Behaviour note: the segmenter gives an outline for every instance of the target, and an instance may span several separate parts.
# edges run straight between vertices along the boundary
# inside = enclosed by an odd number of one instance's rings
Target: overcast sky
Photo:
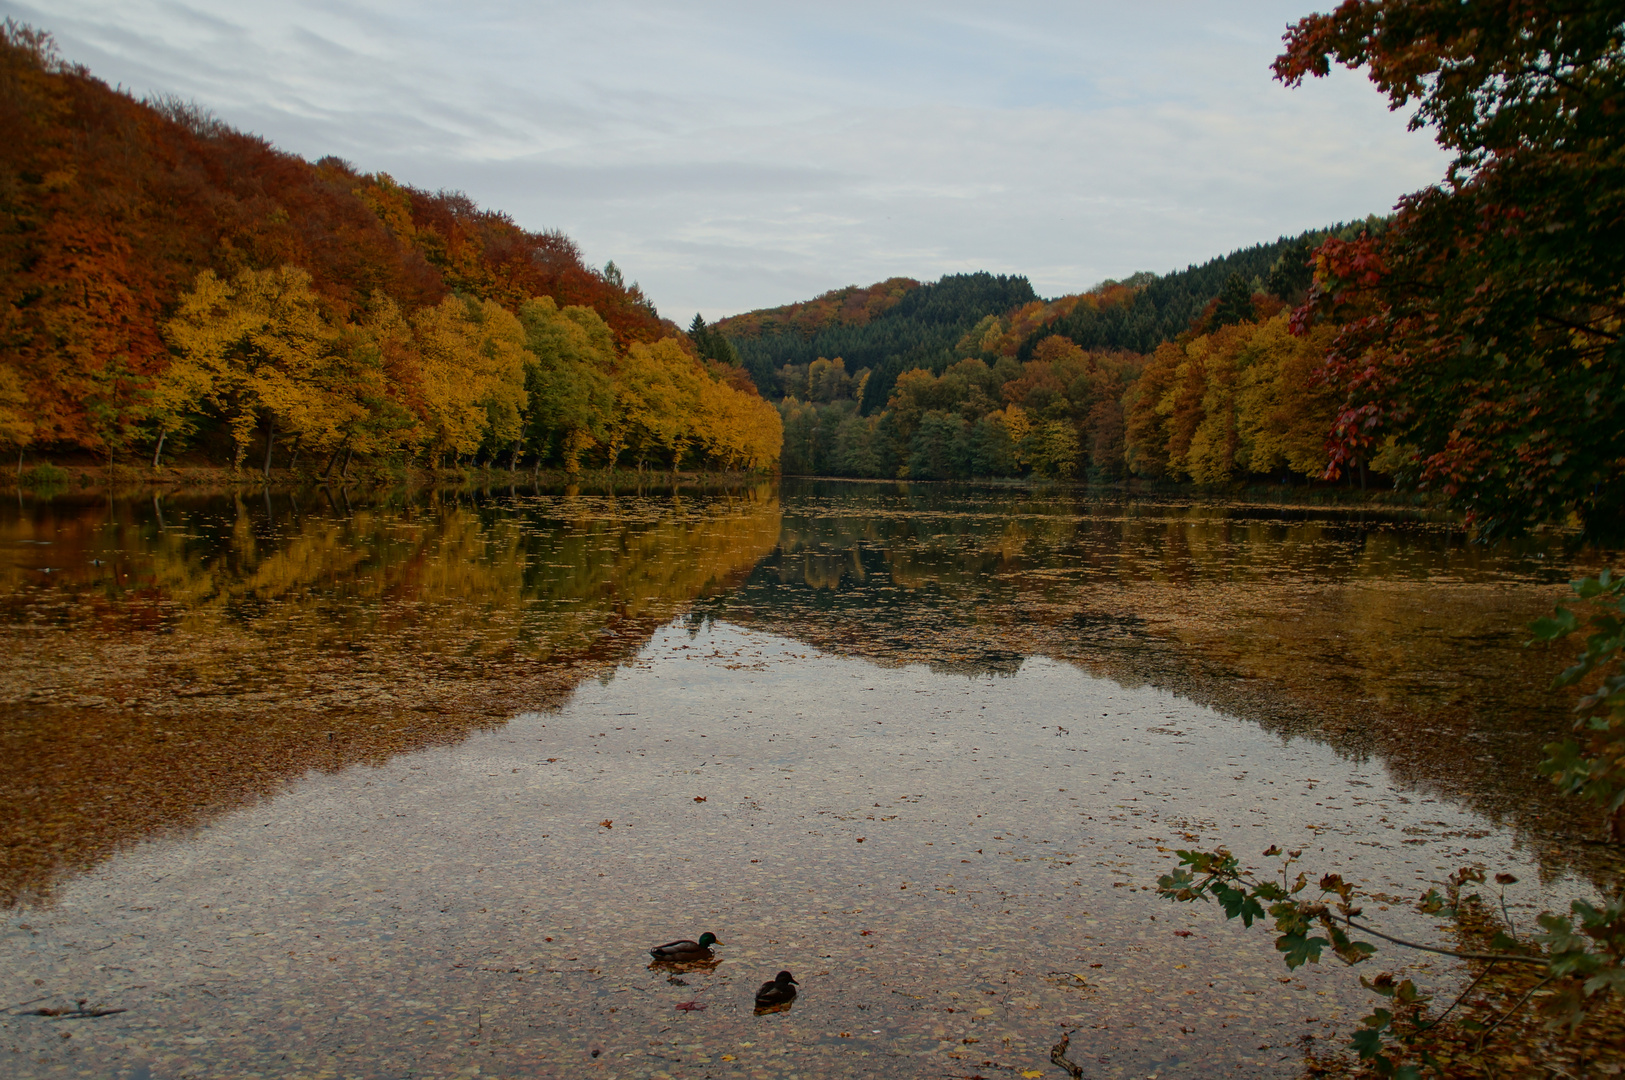
[[[55,34],[63,55],[137,94],[192,97],[226,121],[313,160],[329,153],[419,187],[459,189],[531,229],[562,228],[597,266],[612,258],[678,323],[798,300],[844,285],[979,269],[1027,275],[1042,295],[1059,295],[1143,269],[1164,272],[1262,240],[1390,209],[1398,196],[1439,179],[1445,160],[1427,132],[1411,132],[1361,74],[1342,72],[1289,92],[1269,72],[1286,23],[1333,2],[933,2],[705,3],[340,0],[231,3],[212,0],[0,0],[0,12]]]

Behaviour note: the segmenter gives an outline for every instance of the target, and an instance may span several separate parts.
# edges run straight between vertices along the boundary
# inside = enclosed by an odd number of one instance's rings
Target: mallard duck
[[[702,933],[699,941],[687,940],[678,940],[654,947],[649,952],[656,961],[670,961],[674,962],[704,960],[712,958],[710,946],[723,944],[711,932]]]
[[[790,972],[786,970],[778,973],[775,980],[764,983],[756,993],[755,1001],[757,1008],[766,1008],[790,1003],[797,995],[797,983]]]

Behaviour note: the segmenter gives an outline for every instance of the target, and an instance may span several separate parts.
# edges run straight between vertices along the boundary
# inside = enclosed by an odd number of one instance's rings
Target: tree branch
[[[1550,962],[1544,957],[1515,954],[1469,952],[1447,949],[1418,943],[1390,935],[1345,917],[1346,924],[1363,932],[1408,948],[1464,959],[1494,962],[1510,962],[1534,964],[1544,966]]]
[[[1534,986],[1529,989],[1510,1010],[1486,1030],[1480,1037],[1475,1053],[1481,1053],[1489,1036],[1522,1008],[1535,993],[1554,979],[1557,975],[1549,975]]]
[[[1537,318],[1576,332],[1595,336],[1616,342],[1620,340],[1620,335],[1616,333],[1611,333],[1591,325],[1576,323],[1552,314],[1543,312],[1536,314]]]
[[[1425,1031],[1438,1026],[1443,1023],[1446,1017],[1466,999],[1476,987],[1494,971],[1495,962],[1491,962],[1452,1002],[1450,1006],[1429,1023],[1418,1027],[1418,1031]]]

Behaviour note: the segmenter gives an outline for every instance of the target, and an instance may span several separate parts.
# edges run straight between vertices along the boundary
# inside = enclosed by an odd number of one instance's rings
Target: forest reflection
[[[606,674],[694,600],[736,585],[777,541],[780,517],[774,491],[764,485],[696,498],[681,491],[650,495],[427,493],[362,504],[322,490],[292,494],[171,496],[147,500],[57,499],[22,504],[0,516],[0,602],[5,640],[0,713],[0,903],[45,897],[55,879],[159,828],[189,826],[269,792],[312,767],[334,769],[460,738],[474,728],[557,703],[586,677]]]
[[[420,492],[359,501],[341,491],[44,499],[0,512],[0,904],[48,898],[54,883],[136,839],[264,797],[311,768],[335,769],[465,737],[473,729],[559,703],[587,677],[607,677],[672,618],[721,619],[889,665],[919,663],[962,674],[1012,674],[1027,656],[1052,656],[1129,686],[1154,684],[1291,737],[1312,736],[1356,757],[1379,756],[1398,778],[1545,837],[1590,829],[1531,770],[1543,744],[1567,726],[1566,704],[1545,689],[1564,656],[1523,647],[1527,620],[1548,611],[1572,575],[1606,566],[1609,556],[1553,534],[1493,548],[1472,545],[1448,522],[1410,511],[1214,502],[1097,500],[1076,492],[930,485],[792,482],[705,492]]]
[[[784,634],[884,664],[921,663],[966,674],[1011,673],[1032,654],[1068,661],[1127,685],[1154,684],[1291,737],[1315,737],[1356,758],[1378,756],[1401,782],[1458,800],[1500,821],[1540,834],[1575,837],[1596,825],[1534,772],[1542,746],[1569,728],[1568,702],[1548,689],[1567,653],[1526,647],[1527,623],[1565,596],[1568,579],[1608,566],[1611,553],[1581,546],[1571,537],[1552,533],[1492,547],[1473,543],[1450,521],[1412,510],[1258,503],[1093,499],[1084,494],[936,485],[807,483],[785,486],[779,546],[742,587],[701,604],[707,616]]]

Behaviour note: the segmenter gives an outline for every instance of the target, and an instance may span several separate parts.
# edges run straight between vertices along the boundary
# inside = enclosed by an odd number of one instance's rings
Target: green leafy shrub
[[[67,485],[71,474],[66,470],[48,463],[41,463],[19,473],[18,482],[20,487],[31,490],[63,488]]]
[[[1577,703],[1574,728],[1579,738],[1546,745],[1547,759],[1540,768],[1563,790],[1597,803],[1607,815],[1611,837],[1616,842],[1625,842],[1625,673],[1621,664],[1621,651],[1625,644],[1625,578],[1605,569],[1598,577],[1571,582],[1572,589],[1588,605],[1585,620],[1560,605],[1553,617],[1540,619],[1530,625],[1535,642],[1555,642],[1583,632],[1585,643],[1574,664],[1557,676],[1556,687],[1587,685],[1595,676],[1597,685]]]

